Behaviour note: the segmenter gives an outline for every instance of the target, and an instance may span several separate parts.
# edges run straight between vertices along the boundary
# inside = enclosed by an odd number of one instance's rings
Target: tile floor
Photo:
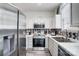
[[[18,55],[22,56],[26,56],[26,48],[20,48],[20,54]],[[9,56],[17,56],[17,48],[16,51]]]
[[[48,49],[40,47],[36,47],[34,48],[25,50],[25,48],[21,48],[20,51],[20,56],[51,56]],[[16,51],[15,52],[10,55],[12,56],[17,56]]]
[[[47,49],[40,47],[36,47],[32,49],[28,49],[26,52],[26,56],[51,56],[48,50],[49,49]]]

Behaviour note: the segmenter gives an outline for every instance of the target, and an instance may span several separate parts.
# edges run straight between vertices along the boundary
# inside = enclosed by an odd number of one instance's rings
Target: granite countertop
[[[67,38],[65,36],[61,35],[57,35],[55,36],[50,36],[53,37],[60,37]]]
[[[49,38],[53,40],[60,46],[70,54],[74,56],[79,56],[79,41],[77,42],[59,42],[52,38],[52,36],[49,36]],[[57,37],[61,37],[59,36],[57,36]],[[55,36],[55,37],[56,37],[56,36]]]
[[[65,42],[67,43],[58,43],[62,48],[68,52],[70,52],[68,53],[75,56],[79,56],[79,43],[69,43]]]
[[[52,37],[60,37],[67,38],[65,36],[61,35],[52,35],[48,34],[45,36]]]
[[[26,35],[26,37],[30,37],[37,38],[45,38],[45,35],[35,35],[31,34],[33,35]]]

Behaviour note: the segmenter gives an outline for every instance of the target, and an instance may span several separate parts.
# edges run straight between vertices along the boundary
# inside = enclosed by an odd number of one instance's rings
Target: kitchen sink
[[[62,37],[51,37],[54,39],[59,42],[73,42],[68,39],[66,39]]]

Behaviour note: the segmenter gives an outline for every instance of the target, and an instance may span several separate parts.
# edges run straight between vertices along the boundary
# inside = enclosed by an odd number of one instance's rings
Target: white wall
[[[33,24],[36,23],[40,24],[43,23],[45,24],[45,28],[51,28],[55,27],[55,12],[26,12],[26,28],[33,28]]]

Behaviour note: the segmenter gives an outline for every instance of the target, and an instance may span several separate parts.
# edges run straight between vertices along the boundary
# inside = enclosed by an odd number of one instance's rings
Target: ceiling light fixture
[[[38,6],[41,6],[43,4],[41,3],[37,3]]]

